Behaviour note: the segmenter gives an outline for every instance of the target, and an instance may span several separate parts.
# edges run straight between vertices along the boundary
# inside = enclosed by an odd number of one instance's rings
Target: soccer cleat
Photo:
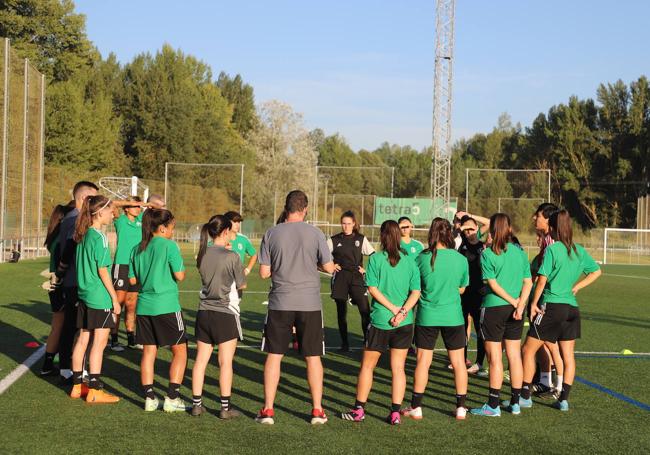
[[[345,413],[341,413],[341,418],[344,420],[356,422],[360,422],[364,420],[365,418],[365,410],[362,408],[358,407],[352,409]]]
[[[262,408],[259,412],[257,416],[255,417],[255,421],[258,423],[268,425],[273,425],[274,423],[274,410],[272,409],[266,409]]]
[[[168,413],[179,412],[186,412],[189,410],[187,406],[183,400],[179,397],[172,399],[166,396],[164,400],[163,411]]]
[[[93,404],[111,404],[119,402],[120,398],[107,392],[102,389],[89,389],[88,394],[86,397],[86,403]]]
[[[314,425],[325,424],[328,420],[328,419],[323,409],[312,409],[312,413],[311,424]]]
[[[505,409],[508,413],[509,412],[514,415],[518,415],[521,414],[521,409],[519,404],[516,404],[512,405],[508,404]]]
[[[510,372],[507,370],[505,370],[503,374],[503,382],[510,382]]]
[[[232,409],[226,410],[220,410],[219,414],[219,418],[225,420],[233,419],[241,416],[242,415],[240,411],[230,408]]]
[[[390,425],[400,425],[401,423],[401,419],[400,412],[398,411],[392,411],[389,415],[386,420]]]
[[[486,378],[490,377],[489,376],[489,369],[485,368],[480,368],[476,374],[477,377]]]
[[[499,407],[495,408],[490,407],[486,402],[481,408],[477,408],[471,409],[470,413],[474,415],[480,416],[493,417],[501,417],[501,411]]]
[[[421,420],[423,417],[422,408],[420,407],[413,408],[411,407],[407,407],[407,408],[400,410],[400,414],[405,417],[407,417],[416,420]]]
[[[467,371],[469,375],[470,374],[476,374],[479,372],[480,368],[480,366],[479,365],[475,363],[470,366]]]
[[[538,384],[533,385],[533,389],[534,395],[540,398],[545,399],[555,399],[555,400],[559,399],[559,395],[556,390],[552,387],[547,386],[541,383],[536,383]]]
[[[207,412],[207,409],[201,404],[194,404],[192,405],[191,414],[192,416],[197,417]]]
[[[531,408],[533,405],[532,399],[524,399],[524,398],[520,396],[518,404],[515,405],[519,407],[520,408]],[[501,406],[507,410],[508,410],[509,406],[510,406],[511,400],[504,400],[501,402]]]
[[[569,411],[569,404],[567,400],[559,400],[552,404],[552,406],[555,408],[561,411],[565,412]]]
[[[145,399],[144,410],[147,412],[152,412],[158,410],[160,407],[160,403],[158,399],[159,398],[152,398],[146,397]]]
[[[463,420],[466,418],[467,410],[466,408],[461,406],[456,408],[455,416],[457,420]]]
[[[134,343],[136,344],[129,344],[128,347],[129,349],[138,350],[142,351],[143,349],[143,345],[138,343]]]
[[[40,372],[40,376],[56,376],[59,372],[59,371],[56,367],[52,366],[43,366],[43,367]]]
[[[116,343],[111,342],[110,345],[110,347],[111,351],[116,352],[122,352],[126,349],[118,342],[114,342]]]
[[[83,398],[84,398],[88,395],[89,389],[87,385],[83,383],[79,384],[77,384],[73,385],[73,387],[70,393],[70,397],[74,399]]]

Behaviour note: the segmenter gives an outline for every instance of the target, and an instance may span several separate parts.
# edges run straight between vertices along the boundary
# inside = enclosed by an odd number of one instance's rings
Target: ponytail
[[[441,243],[448,248],[454,248],[454,242],[452,234],[452,226],[448,220],[439,217],[433,218],[428,235],[428,247],[425,251],[431,253],[431,269],[434,270],[434,266],[437,255],[437,244]]]
[[[149,209],[146,210],[142,219],[142,240],[139,245],[138,251],[141,252],[145,250],[152,239],[154,234],[160,226],[167,226],[174,221],[174,217],[171,211],[164,209]]]
[[[553,239],[564,244],[567,250],[567,255],[570,257],[572,249],[577,255],[577,249],[572,237],[572,225],[571,218],[567,210],[562,209],[553,213],[550,217],[549,222],[549,226],[551,230],[551,235]]]
[[[98,215],[100,211],[109,206],[111,203],[110,199],[102,195],[96,195],[94,196],[89,196],[85,198],[78,216],[76,220],[75,231],[73,235],[73,240],[79,244],[91,226],[94,218]]]
[[[387,220],[382,223],[380,230],[380,241],[382,250],[386,252],[388,256],[390,265],[394,267],[400,262],[400,239],[401,241],[400,231],[398,223],[393,220]]]
[[[47,229],[46,238],[43,245],[49,249],[55,240],[58,236],[60,231],[60,224],[63,218],[75,207],[69,203],[65,205],[60,204],[55,206],[51,214]],[[74,205],[74,200],[70,202]]]
[[[496,213],[490,217],[490,233],[493,241],[491,248],[495,254],[500,255],[502,251],[507,251],[507,243],[512,241],[512,234],[510,217],[506,214],[502,213]]]
[[[215,215],[206,223],[202,226],[200,236],[200,244],[196,263],[198,268],[200,267],[203,258],[207,250],[208,239],[215,239],[225,231],[232,228],[232,223],[229,218],[224,215]]]

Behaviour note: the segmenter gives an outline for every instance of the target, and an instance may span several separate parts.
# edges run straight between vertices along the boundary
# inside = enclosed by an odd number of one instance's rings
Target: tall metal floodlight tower
[[[446,215],[450,197],[450,175],[451,153],[450,147],[452,95],[455,0],[436,0],[436,27],[434,81],[433,112],[433,155],[431,185],[431,196],[434,201],[434,209],[439,210],[433,213]]]

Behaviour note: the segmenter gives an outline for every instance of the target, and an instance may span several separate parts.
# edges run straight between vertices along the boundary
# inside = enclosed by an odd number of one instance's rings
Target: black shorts
[[[528,336],[550,342],[575,340],[581,337],[581,330],[580,313],[578,308],[568,304],[561,304],[547,303],[545,306],[545,313],[537,316],[530,326]]]
[[[282,311],[269,309],[265,321],[261,349],[267,353],[280,354],[285,354],[292,339],[293,328],[295,325],[297,339],[301,356],[321,356],[325,354],[324,327],[322,311]]]
[[[216,345],[235,339],[242,338],[241,326],[239,322],[238,317],[231,313],[205,310],[200,310],[197,314],[195,324],[195,335],[197,340],[207,344]]]
[[[480,323],[481,331],[481,336],[484,341],[495,342],[500,342],[504,340],[521,340],[524,322],[523,319],[519,320],[515,320],[513,316],[515,309],[512,305],[501,305],[501,306],[481,308],[481,315]]]
[[[467,342],[465,324],[457,326],[415,326],[415,344],[418,349],[433,350],[439,333],[441,331],[446,350],[450,350],[465,349]]]
[[[111,273],[113,282],[114,289],[117,291],[136,292],[136,293],[140,291],[140,284],[131,285],[128,277],[129,271],[129,265],[123,264],[113,264]]]
[[[65,303],[63,288],[60,286],[53,291],[48,292],[48,296],[50,301],[51,307],[52,312],[55,313],[60,312],[64,309]]]
[[[413,324],[409,324],[393,329],[387,330],[377,328],[371,325],[367,328],[365,349],[371,351],[385,352],[389,349],[407,349],[411,346],[413,339]]]
[[[363,277],[359,272],[354,272],[343,270],[341,270],[334,275],[331,281],[331,298],[337,300],[347,300],[349,296],[353,302],[355,302],[363,298],[367,298],[367,289],[364,282]]]
[[[99,329],[111,329],[115,328],[115,318],[112,309],[96,309],[90,308],[82,301],[78,303],[77,320],[77,328],[80,329],[90,330]]]
[[[148,315],[138,315],[136,319],[136,339],[137,343],[144,345],[171,346],[185,343],[187,339],[182,313],[178,312],[168,313],[154,316]]]
[[[78,287],[63,287],[62,290],[63,307],[71,311],[77,311],[71,309],[76,308],[79,306],[80,302],[78,295]]]

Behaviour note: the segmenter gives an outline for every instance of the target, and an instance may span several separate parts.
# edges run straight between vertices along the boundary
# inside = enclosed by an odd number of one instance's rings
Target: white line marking
[[[270,291],[252,291],[244,290],[244,295],[249,294],[263,294],[268,295]],[[181,290],[178,292],[183,293],[194,293],[198,295],[200,291],[196,290]],[[322,292],[319,294],[324,295],[330,295],[330,292]]]
[[[0,381],[0,395],[2,394],[31,368],[44,354],[46,349],[46,345],[43,345],[34,352],[21,364],[17,367],[8,375]]]
[[[633,275],[623,275],[606,273],[605,272],[604,276],[608,276],[626,278],[630,278],[639,279],[650,280],[650,277],[639,276]]]

